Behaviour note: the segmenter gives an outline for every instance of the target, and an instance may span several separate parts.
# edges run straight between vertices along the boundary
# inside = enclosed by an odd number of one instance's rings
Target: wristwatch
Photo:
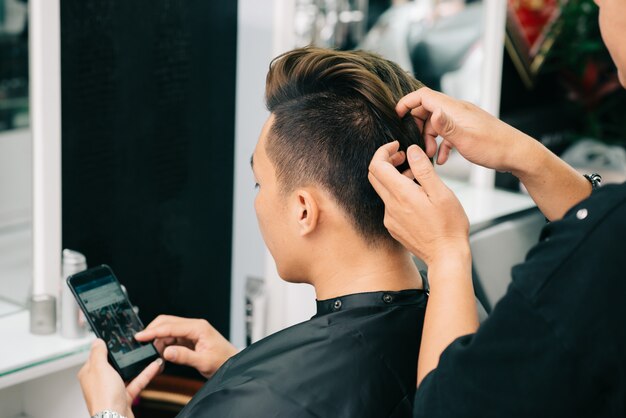
[[[121,415],[118,413],[114,411],[108,410],[104,410],[97,413],[90,418],[125,418],[127,417]]]
[[[592,186],[592,190],[594,190],[600,187],[602,183],[602,176],[597,173],[593,173],[591,174],[584,174],[583,176],[590,182]]]

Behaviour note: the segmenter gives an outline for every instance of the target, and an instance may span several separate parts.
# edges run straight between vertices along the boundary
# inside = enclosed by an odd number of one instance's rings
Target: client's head
[[[315,48],[304,48],[291,51],[278,57],[271,63],[266,82],[266,105],[271,114],[263,129],[253,157],[253,167],[259,190],[255,203],[261,229],[265,240],[276,261],[280,275],[286,280],[306,281],[306,266],[302,266],[303,251],[323,251],[317,245],[324,245],[334,234],[340,239],[358,240],[369,248],[395,247],[399,244],[390,236],[383,223],[384,205],[368,181],[368,166],[374,153],[382,145],[397,139],[404,150],[413,143],[423,147],[423,139],[411,118],[400,119],[395,112],[395,105],[401,97],[421,87],[420,83],[397,65],[376,55],[360,51],[346,52]]]

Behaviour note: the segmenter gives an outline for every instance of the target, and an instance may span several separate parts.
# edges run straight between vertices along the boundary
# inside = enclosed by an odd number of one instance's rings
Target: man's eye
[[[259,183],[255,183],[254,186],[255,189],[258,189],[260,187]]]

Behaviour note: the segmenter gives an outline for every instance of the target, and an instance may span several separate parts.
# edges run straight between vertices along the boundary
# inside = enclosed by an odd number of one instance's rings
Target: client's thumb
[[[164,349],[163,356],[167,361],[177,364],[190,366],[196,368],[197,366],[197,353],[189,348],[181,346],[169,346]]]

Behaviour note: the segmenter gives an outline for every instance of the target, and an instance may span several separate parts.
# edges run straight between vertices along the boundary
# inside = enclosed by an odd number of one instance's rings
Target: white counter
[[[536,206],[534,202],[528,195],[520,193],[514,193],[507,191],[496,189],[480,188],[472,186],[467,183],[454,180],[444,179],[445,183],[457,196],[468,216],[470,225],[474,225],[503,216]]]
[[[83,363],[86,359],[91,342],[94,338],[92,334],[82,339],[69,339],[63,338],[56,334],[45,336],[34,335],[29,332],[29,311],[23,311],[0,318],[0,333],[2,337],[2,344],[0,344],[0,389],[13,385]]]

